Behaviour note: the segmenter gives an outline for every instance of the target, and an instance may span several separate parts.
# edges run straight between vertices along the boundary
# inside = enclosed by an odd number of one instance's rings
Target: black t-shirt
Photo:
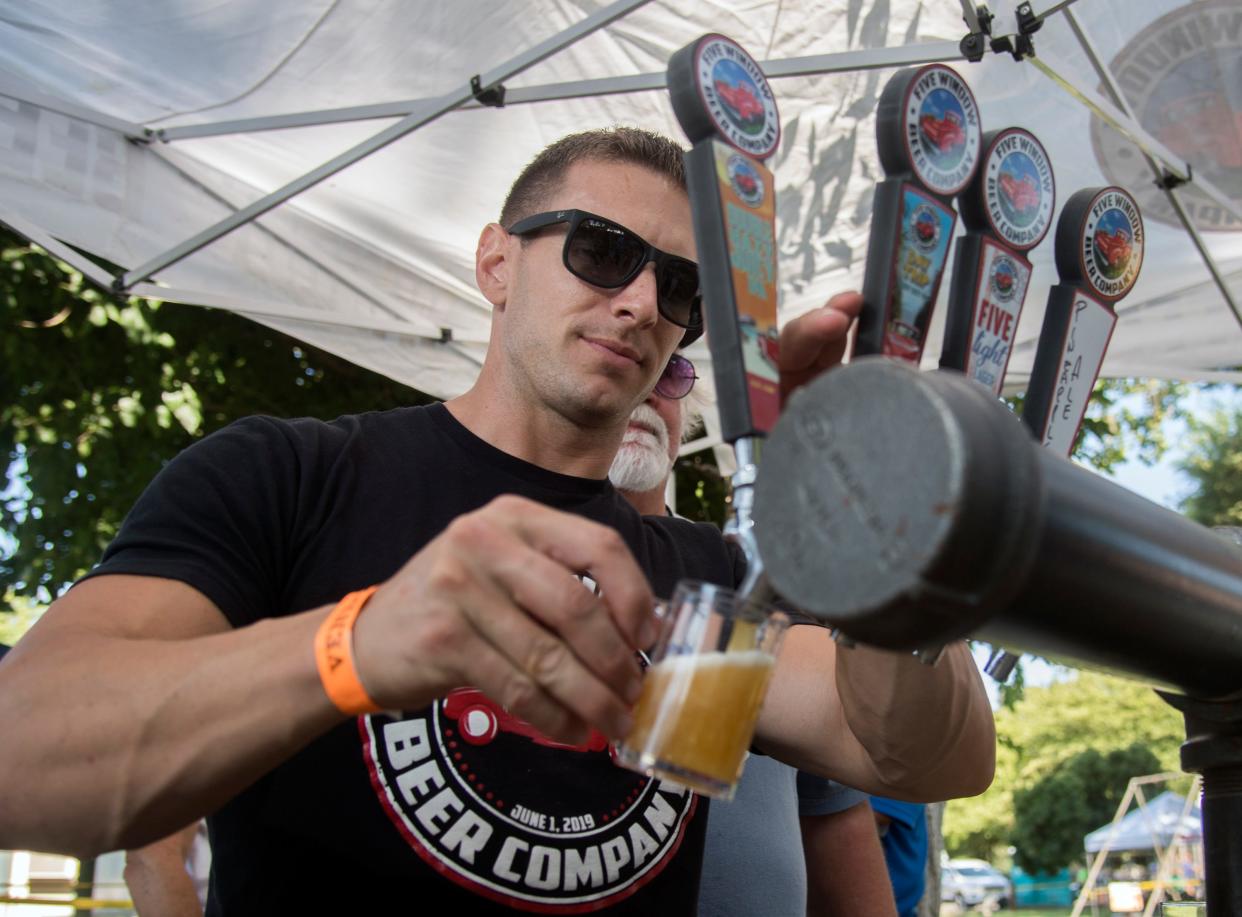
[[[616,913],[694,914],[706,816],[706,800],[614,766],[602,736],[596,734],[580,749],[555,744],[465,685],[424,710],[360,717],[329,732],[244,791],[209,820],[214,862],[208,914],[346,913],[487,914],[514,908],[545,913],[580,913],[610,908]],[[387,578],[454,519],[502,494],[518,494],[611,526],[622,534],[658,595],[668,595],[681,577],[734,584],[743,563],[714,527],[671,518],[639,517],[607,482],[560,475],[516,459],[488,445],[460,425],[442,405],[344,417],[331,423],[253,417],[236,423],[183,452],[150,484],[92,575],[119,572],[183,580],[210,598],[236,627],[317,607]]]

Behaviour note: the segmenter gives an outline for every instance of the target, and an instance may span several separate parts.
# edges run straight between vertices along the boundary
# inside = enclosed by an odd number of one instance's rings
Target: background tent
[[[483,354],[490,312],[473,285],[473,245],[521,165],[548,140],[585,125],[640,124],[679,136],[661,80],[670,53],[706,31],[723,31],[768,63],[785,129],[776,163],[782,322],[822,302],[830,292],[861,285],[873,184],[881,176],[874,150],[874,114],[879,92],[894,66],[958,58],[965,5],[954,0],[616,0],[462,0],[414,3],[379,0],[0,0],[0,219],[108,285],[114,278],[79,252],[122,266],[119,286],[135,293],[234,310],[435,395],[451,396],[471,384]],[[1147,260],[1136,290],[1121,305],[1105,374],[1227,379],[1242,360],[1242,331],[1226,300],[1242,297],[1242,10],[1235,0],[1051,0],[1030,5],[1049,16],[1032,38],[1037,56],[1020,62],[1003,53],[956,64],[980,98],[984,127],[1024,126],[1043,140],[1054,162],[1060,203],[1079,187],[1121,182],[1138,196],[1148,216]],[[1019,385],[1029,371],[1048,287],[1054,280],[1050,238],[1033,253],[1036,269],[1009,373]],[[1193,180],[1175,195],[1197,230],[1188,234],[1136,141],[1156,156],[1157,170]],[[993,2],[996,37],[1019,32],[1014,2]],[[505,85],[505,107],[480,106],[469,85]],[[266,196],[283,188],[301,191],[269,209]],[[935,364],[939,321],[925,359]],[[1107,99],[1110,83],[1124,96],[1118,106]],[[707,369],[703,343],[692,354]]]
[[[1202,840],[1202,824],[1200,807],[1197,800],[1183,818],[1186,802],[1185,798],[1167,790],[1143,806],[1135,808],[1118,822],[1108,824],[1093,831],[1084,837],[1084,849],[1091,854],[1107,848],[1110,852],[1151,851],[1157,843],[1163,849],[1175,843],[1198,842]]]

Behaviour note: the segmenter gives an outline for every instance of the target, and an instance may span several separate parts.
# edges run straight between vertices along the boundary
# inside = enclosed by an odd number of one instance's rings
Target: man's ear
[[[482,231],[476,249],[476,283],[485,297],[493,306],[503,307],[507,301],[510,267],[508,255],[512,238],[498,223],[488,223]]]

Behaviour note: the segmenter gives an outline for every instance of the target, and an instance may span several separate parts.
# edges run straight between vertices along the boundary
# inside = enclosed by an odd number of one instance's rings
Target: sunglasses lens
[[[645,246],[634,236],[623,228],[600,220],[588,217],[580,222],[566,242],[566,261],[571,270],[582,279],[597,286],[613,288],[627,284],[640,265],[645,253]]]
[[[696,378],[694,366],[689,360],[675,354],[670,360],[655,387],[655,392],[665,398],[678,399],[685,397],[692,389]]]
[[[670,321],[682,327],[697,323],[699,283],[697,266],[687,260],[670,257],[660,267],[658,281],[657,300],[661,313]]]

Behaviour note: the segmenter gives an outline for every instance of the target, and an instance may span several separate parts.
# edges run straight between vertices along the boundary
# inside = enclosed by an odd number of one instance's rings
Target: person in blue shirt
[[[872,796],[871,801],[895,898],[898,917],[915,917],[924,891],[928,844],[925,805]]]

